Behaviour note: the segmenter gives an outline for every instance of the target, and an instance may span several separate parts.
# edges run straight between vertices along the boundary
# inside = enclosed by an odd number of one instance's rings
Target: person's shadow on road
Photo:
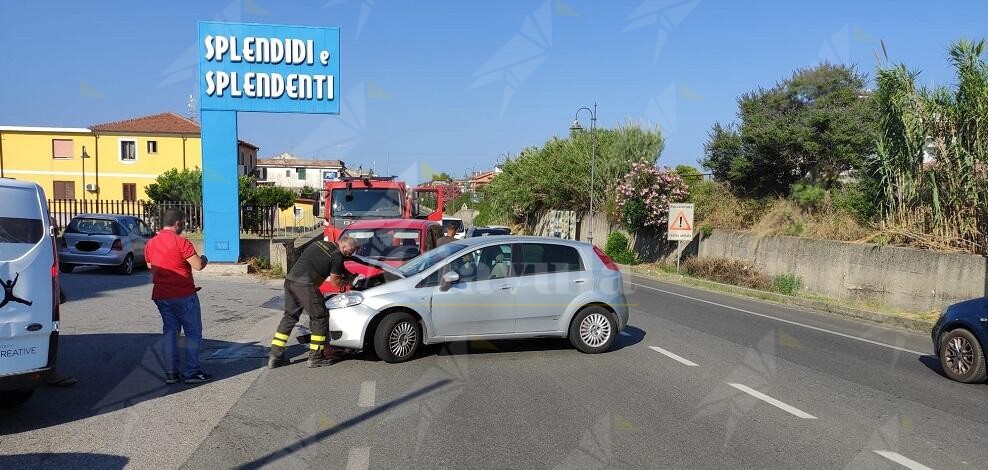
[[[0,436],[50,427],[126,408],[136,404],[186,390],[197,385],[165,384],[160,345],[162,334],[89,334],[60,336],[57,367],[60,372],[74,376],[79,383],[67,388],[39,387],[32,398],[21,406],[9,409],[0,409]],[[204,339],[200,353],[201,365],[217,381],[236,376],[264,366],[267,353],[263,346]],[[0,468],[13,468],[1,464]]]

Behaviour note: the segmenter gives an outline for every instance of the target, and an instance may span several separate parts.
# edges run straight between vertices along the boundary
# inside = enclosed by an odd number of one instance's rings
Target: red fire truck
[[[411,188],[394,177],[375,177],[345,177],[325,182],[316,207],[317,214],[325,218],[324,236],[327,241],[336,241],[347,226],[358,220],[391,219],[422,219],[440,222],[444,210],[442,188],[426,186]]]

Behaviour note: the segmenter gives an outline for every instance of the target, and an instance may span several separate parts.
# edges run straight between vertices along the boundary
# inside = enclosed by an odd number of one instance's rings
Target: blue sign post
[[[237,111],[262,112],[339,114],[340,33],[338,28],[206,22],[198,22],[199,71],[198,76],[203,169],[203,205],[205,253],[213,262],[239,262],[240,221],[237,166]]]

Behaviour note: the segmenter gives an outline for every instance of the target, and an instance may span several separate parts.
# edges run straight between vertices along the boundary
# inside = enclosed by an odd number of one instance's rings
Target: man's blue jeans
[[[201,312],[199,299],[197,293],[190,296],[173,299],[158,300],[154,301],[158,308],[163,321],[163,350],[165,373],[179,373],[180,363],[178,352],[178,337],[180,330],[184,330],[185,338],[184,346],[185,366],[182,370],[182,376],[189,377],[200,372],[199,357],[199,350],[202,337]]]

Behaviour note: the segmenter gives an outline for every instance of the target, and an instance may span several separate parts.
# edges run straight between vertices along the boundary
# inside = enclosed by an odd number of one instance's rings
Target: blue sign
[[[238,193],[237,160],[237,111],[339,114],[340,106],[340,36],[338,28],[199,22],[198,31],[199,74],[198,78],[203,172],[203,205],[205,253],[211,261],[235,263],[239,261],[239,250],[241,218]]]
[[[199,86],[199,103],[202,110],[339,114],[340,35],[338,28],[208,22],[198,22]]]

